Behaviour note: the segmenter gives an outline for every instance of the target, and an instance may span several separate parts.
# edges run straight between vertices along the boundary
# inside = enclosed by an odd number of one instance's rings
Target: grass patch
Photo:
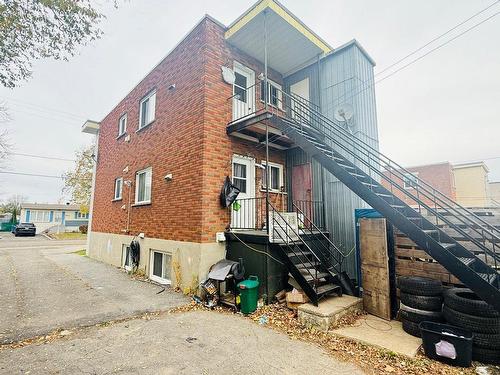
[[[86,256],[86,251],[85,249],[81,249],[83,250],[79,250],[72,253],[75,254],[82,256]]]
[[[84,240],[88,237],[86,236],[88,235],[77,232],[65,232],[61,233],[57,233],[51,234],[51,237],[58,240]]]

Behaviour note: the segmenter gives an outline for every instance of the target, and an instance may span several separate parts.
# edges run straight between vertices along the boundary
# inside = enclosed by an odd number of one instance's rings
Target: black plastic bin
[[[456,366],[467,367],[471,366],[472,354],[473,333],[468,330],[453,326],[444,324],[427,321],[422,321],[419,326],[421,331],[425,355],[432,359]]]

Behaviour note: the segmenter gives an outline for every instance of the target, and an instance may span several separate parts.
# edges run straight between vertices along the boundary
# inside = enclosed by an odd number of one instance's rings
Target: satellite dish
[[[342,122],[346,122],[346,123],[353,117],[354,111],[353,107],[349,104],[345,103],[336,107],[334,112],[334,116],[337,121]]]
[[[221,66],[221,68],[223,79],[226,83],[230,84],[234,84],[235,80],[235,74],[233,70],[227,67],[223,66]]]

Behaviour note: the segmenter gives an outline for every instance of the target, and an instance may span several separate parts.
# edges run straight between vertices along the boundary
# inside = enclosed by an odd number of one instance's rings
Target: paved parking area
[[[0,242],[0,273],[2,280],[0,291],[0,343],[11,342],[47,333],[58,328],[69,328],[101,322],[149,311],[164,310],[186,303],[187,298],[177,293],[172,292],[156,294],[161,288],[151,284],[133,280],[125,273],[113,267],[73,253],[85,247],[85,241],[53,241],[40,236],[32,237],[16,237],[2,235]]]
[[[84,241],[53,241],[42,238],[17,238],[3,235],[0,241],[0,274],[2,278],[0,290],[0,343],[9,343],[63,329],[68,331],[48,341],[15,348],[0,345],[0,374],[218,374],[319,374],[332,373],[349,375],[362,373],[356,366],[338,361],[316,346],[292,339],[285,335],[260,326],[239,316],[202,311],[171,313],[164,313],[149,320],[133,317],[138,314],[150,311],[166,310],[186,303],[188,298],[169,290],[157,295],[161,288],[151,284],[133,280],[121,270],[74,253],[85,246]],[[107,324],[110,320],[129,317],[120,323]]]

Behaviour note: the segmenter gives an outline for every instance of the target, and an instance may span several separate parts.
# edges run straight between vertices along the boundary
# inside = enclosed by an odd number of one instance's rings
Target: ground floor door
[[[256,206],[257,204],[255,196],[255,159],[234,154],[232,162],[232,183],[241,190],[237,199],[237,204],[233,205],[231,217],[231,227],[237,229],[251,229],[255,228],[256,219]]]
[[[292,102],[292,111],[291,116],[294,118],[304,118],[309,119],[310,114],[307,108],[310,99],[309,88],[309,77],[295,83],[290,86],[290,91],[292,95],[296,96],[297,101]]]

